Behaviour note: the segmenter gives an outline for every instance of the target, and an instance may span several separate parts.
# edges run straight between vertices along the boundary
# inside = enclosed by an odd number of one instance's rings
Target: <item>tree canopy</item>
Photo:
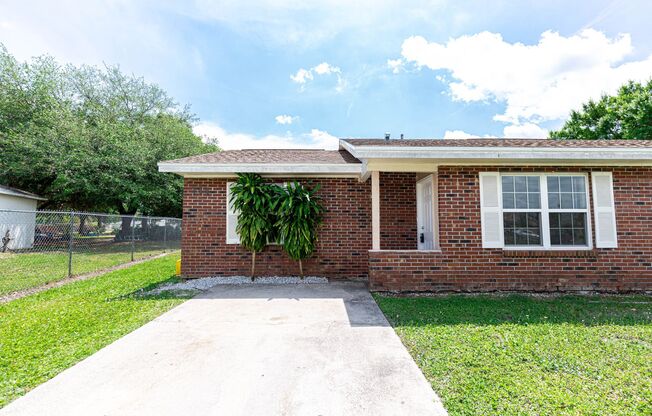
[[[560,139],[652,139],[652,79],[645,83],[639,83],[631,81],[621,87],[614,96],[603,95],[598,101],[591,100],[583,105],[580,111],[572,111],[569,119],[560,130],[550,132],[550,138]]]
[[[215,145],[205,143],[191,131],[194,117],[187,106],[181,106],[159,87],[133,75],[126,75],[116,66],[103,67],[60,65],[51,57],[41,56],[27,62],[18,62],[0,43],[0,168],[0,183],[37,193],[48,198],[47,207],[151,215],[180,216],[183,179],[177,176],[158,172],[156,162],[219,150]]]

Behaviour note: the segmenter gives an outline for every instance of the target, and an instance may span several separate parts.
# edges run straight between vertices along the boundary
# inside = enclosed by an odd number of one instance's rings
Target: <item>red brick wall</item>
[[[416,190],[416,173],[409,173],[380,172],[380,210],[381,250],[417,249],[417,229]]]
[[[366,278],[368,271],[368,251],[371,247],[371,209],[370,182],[360,183],[356,178],[301,179],[303,183],[313,186],[319,183],[321,187],[319,193],[327,210],[320,230],[316,253],[313,258],[304,261],[304,274],[336,278]],[[251,254],[238,245],[226,244],[226,179],[211,178],[207,179],[185,179],[184,196],[182,242],[182,275],[189,277],[195,277],[219,275],[250,275]],[[298,275],[298,264],[288,258],[280,246],[270,246],[256,257],[256,275]],[[290,180],[281,178],[277,181]]]
[[[623,168],[605,169],[613,172],[619,248],[615,249],[594,249],[590,251],[558,252],[542,252],[532,251],[518,252],[482,248],[481,233],[478,172],[483,171],[587,171],[600,169],[557,168],[479,168],[441,167],[439,173],[440,253],[411,251],[395,252],[369,252],[369,279],[372,290],[411,291],[489,291],[495,290],[540,291],[593,290],[602,291],[652,290],[652,168]]]

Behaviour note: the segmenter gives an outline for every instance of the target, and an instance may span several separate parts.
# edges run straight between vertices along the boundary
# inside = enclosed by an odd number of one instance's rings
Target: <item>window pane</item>
[[[539,224],[540,214],[538,213],[528,213],[527,216],[527,227],[530,228],[539,228]]]
[[[514,213],[504,213],[503,216],[504,227],[514,228]]]
[[[572,178],[569,176],[561,176],[559,177],[560,187],[560,191],[563,192],[572,192]]]
[[[526,180],[526,176],[515,176],[514,179],[515,184],[514,184],[516,193],[517,192],[527,192]]]
[[[573,216],[573,227],[576,228],[586,228],[586,214],[584,213],[574,213]]]
[[[527,193],[516,193],[515,196],[515,208],[528,208],[527,195]]]
[[[573,202],[572,193],[562,193],[560,194],[561,200],[561,209],[572,209],[573,207]]]
[[[515,221],[514,221],[516,229],[517,228],[526,228],[527,224],[527,213],[515,213],[514,215]]]
[[[573,197],[574,197],[574,208],[579,209],[586,209],[586,197],[585,193],[575,193]]]
[[[512,228],[507,229],[507,227],[504,232],[504,244],[507,245],[515,245],[514,234],[514,229]]]
[[[560,208],[560,204],[559,193],[549,193],[548,196],[548,207],[551,209],[558,209]]]
[[[502,189],[503,193],[506,192],[514,192],[514,180],[513,176],[503,176],[502,179]]]
[[[585,177],[581,176],[548,176],[548,207],[551,209],[587,209],[586,196],[586,185]]]
[[[563,212],[561,213],[549,213],[550,237],[551,245],[556,246],[562,245],[575,246],[587,246],[586,213],[573,213]]]
[[[573,191],[582,193],[585,192],[585,177],[581,176],[575,176],[577,177],[573,177]]]
[[[560,230],[561,240],[561,245],[573,245],[573,236],[572,229],[570,228],[563,228]]]
[[[539,192],[539,177],[537,176],[528,176],[527,178],[528,192]]]
[[[528,207],[531,209],[539,209],[540,207],[540,194],[538,193],[528,193]]]
[[[513,213],[503,213],[504,231],[504,239],[505,245],[521,245],[525,246],[532,245],[541,245],[540,213],[524,212],[517,212]]]
[[[559,213],[560,221],[560,227],[563,228],[572,228],[572,214],[568,213]]]
[[[586,233],[584,228],[580,229],[574,228],[574,245],[587,245],[586,237]]]
[[[503,208],[510,209],[514,208],[514,194],[512,193],[507,193],[503,192]]]

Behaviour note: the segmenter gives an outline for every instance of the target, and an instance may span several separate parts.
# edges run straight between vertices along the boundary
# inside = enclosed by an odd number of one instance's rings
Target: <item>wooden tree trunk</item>
[[[304,277],[302,264],[302,260],[300,259],[299,258],[299,262],[300,274],[302,280]]]
[[[251,280],[254,281],[255,269],[256,252],[254,250],[252,256],[251,274]]]

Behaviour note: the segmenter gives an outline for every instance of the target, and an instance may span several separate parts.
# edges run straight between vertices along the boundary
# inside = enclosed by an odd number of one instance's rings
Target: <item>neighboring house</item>
[[[13,250],[20,249],[31,248],[34,242],[34,238],[36,222],[36,210],[39,201],[45,201],[46,199],[37,195],[24,191],[6,186],[0,185],[0,250],[2,247],[2,238],[6,237],[10,238],[7,248]]]
[[[344,139],[338,151],[312,150],[248,150],[220,152],[159,163],[159,170],[185,176],[183,205],[182,272],[187,277],[248,274],[250,254],[239,246],[235,230],[237,215],[228,208],[228,187],[237,172],[256,172],[275,182],[297,180],[312,186],[319,184],[326,211],[315,256],[303,263],[306,274],[339,279],[367,279],[372,290],[421,291],[481,291],[504,290],[543,291],[589,290],[604,291],[652,290],[652,141],[564,141],[541,139],[385,140],[379,139]],[[297,274],[297,265],[288,259],[279,246],[269,246],[257,259],[257,275]]]

